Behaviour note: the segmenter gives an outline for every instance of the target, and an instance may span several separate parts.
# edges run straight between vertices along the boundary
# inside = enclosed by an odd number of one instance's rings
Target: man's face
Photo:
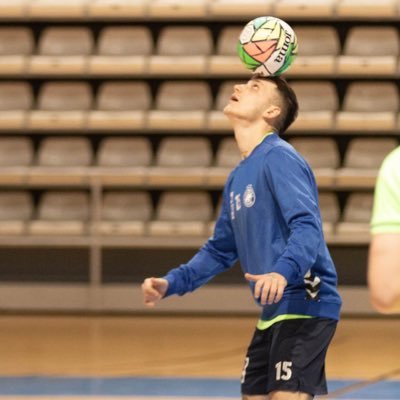
[[[244,84],[239,84],[234,86],[234,91],[228,103],[224,109],[224,113],[229,117],[230,116],[234,117],[252,122],[263,118],[267,110],[272,106],[278,106],[277,102],[278,98],[277,90],[275,85],[273,82],[261,79],[252,79]]]

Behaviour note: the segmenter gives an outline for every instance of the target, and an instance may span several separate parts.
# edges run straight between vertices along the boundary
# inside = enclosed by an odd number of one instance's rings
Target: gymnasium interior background
[[[214,280],[206,287],[184,299],[168,299],[155,312],[144,309],[139,286],[145,276],[157,276],[190,258],[210,235],[219,209],[220,193],[227,175],[239,160],[230,127],[221,111],[236,84],[250,77],[236,55],[236,38],[246,22],[259,15],[274,15],[287,21],[294,28],[299,40],[299,57],[285,75],[300,99],[300,116],[285,136],[309,161],[317,178],[326,239],[338,270],[344,317],[382,320],[369,305],[366,283],[366,265],[369,240],[369,225],[375,180],[383,158],[400,143],[399,82],[400,0],[81,0],[0,0],[0,310],[5,328],[12,318],[77,315],[83,318],[123,313],[128,319],[183,316],[236,315],[256,317],[257,312],[238,265]]]

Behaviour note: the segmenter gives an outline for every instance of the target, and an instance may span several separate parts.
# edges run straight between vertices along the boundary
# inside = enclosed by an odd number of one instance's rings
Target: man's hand
[[[271,273],[259,275],[254,275],[247,273],[245,275],[246,280],[253,282],[255,282],[254,295],[256,299],[260,299],[260,303],[263,305],[277,303],[281,300],[284,290],[287,285],[287,281],[285,277],[280,274],[276,273]]]
[[[142,289],[144,300],[144,304],[149,307],[154,307],[158,301],[162,299],[167,291],[169,285],[167,280],[162,278],[156,278],[152,277],[144,280],[142,284]]]

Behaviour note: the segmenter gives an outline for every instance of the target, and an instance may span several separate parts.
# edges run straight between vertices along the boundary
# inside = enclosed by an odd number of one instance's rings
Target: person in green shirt
[[[371,240],[368,263],[368,282],[370,293],[371,302],[375,309],[382,313],[400,313],[400,147],[398,147],[386,157],[380,169],[376,185],[374,199],[374,204],[371,223]]]

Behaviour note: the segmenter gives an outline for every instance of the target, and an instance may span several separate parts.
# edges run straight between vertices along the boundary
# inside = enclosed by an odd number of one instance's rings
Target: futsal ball
[[[263,16],[254,19],[247,23],[240,34],[237,45],[237,49],[239,56],[245,67],[255,72],[266,76],[279,75],[288,69],[296,57],[298,47],[296,34],[292,28],[284,21],[278,18],[270,16]]]

